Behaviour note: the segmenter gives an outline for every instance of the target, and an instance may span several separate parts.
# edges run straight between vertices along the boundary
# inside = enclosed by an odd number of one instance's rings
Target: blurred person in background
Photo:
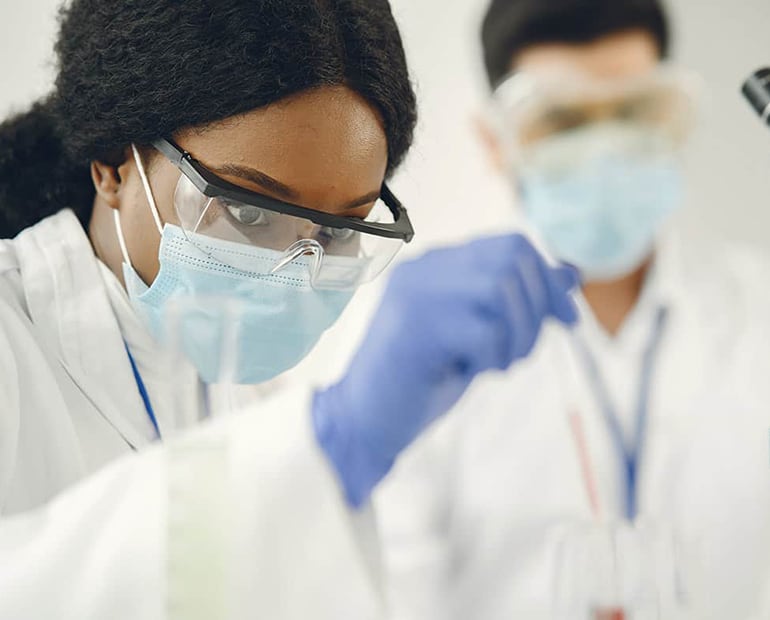
[[[593,523],[652,523],[674,535],[683,552],[676,562],[684,591],[678,595],[699,620],[762,617],[757,601],[770,576],[770,476],[765,445],[768,419],[766,332],[770,317],[765,293],[770,276],[763,257],[716,242],[701,249],[682,243],[670,217],[685,205],[682,152],[695,123],[697,79],[670,63],[671,29],[664,7],[655,0],[493,0],[481,30],[485,62],[492,95],[483,135],[494,166],[511,181],[529,232],[552,258],[574,265],[581,272],[580,322],[573,331],[547,325],[531,357],[521,366],[478,383],[439,428],[412,449],[376,497],[382,520],[394,618],[492,618],[553,618],[566,531]]]

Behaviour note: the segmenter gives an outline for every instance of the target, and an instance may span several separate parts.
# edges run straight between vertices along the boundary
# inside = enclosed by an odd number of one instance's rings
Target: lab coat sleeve
[[[346,508],[334,474],[314,442],[309,415],[310,392],[298,391],[277,396],[257,411],[223,420],[172,443],[123,460],[69,490],[38,511],[0,520],[0,618],[78,620],[96,619],[127,620],[279,618],[283,620],[380,618],[382,609],[371,513],[352,513]]]
[[[453,420],[444,419],[425,436],[419,439],[400,459],[392,472],[375,492],[374,499],[381,534],[387,589],[389,620],[445,620],[451,616],[449,574],[451,555],[448,527],[452,458],[452,438]]]

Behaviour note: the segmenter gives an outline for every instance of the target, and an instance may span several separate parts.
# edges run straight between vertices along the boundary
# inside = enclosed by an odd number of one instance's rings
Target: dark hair
[[[485,17],[482,28],[482,40],[486,69],[490,85],[494,88],[510,73],[514,57],[528,47],[543,43],[587,43],[605,36],[637,28],[648,31],[657,41],[661,58],[668,56],[670,45],[670,30],[665,10],[659,0],[492,0]]]
[[[364,97],[380,114],[388,140],[389,174],[402,161],[412,142],[417,106],[409,78],[402,41],[387,0],[123,0],[115,3],[102,0],[73,0],[60,14],[61,27],[57,44],[58,72],[55,88],[48,100],[0,125],[0,239],[9,237],[64,207],[71,207],[85,226],[90,218],[95,194],[88,169],[92,160],[120,164],[128,144],[148,144],[184,128],[200,126],[255,109],[316,87],[344,84]]]

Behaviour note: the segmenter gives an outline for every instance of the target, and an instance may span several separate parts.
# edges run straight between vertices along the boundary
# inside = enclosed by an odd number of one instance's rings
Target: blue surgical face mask
[[[668,216],[681,205],[683,197],[683,181],[677,153],[649,130],[620,123],[608,123],[578,130],[549,139],[534,148],[517,175],[525,215],[555,257],[577,267],[587,281],[612,280],[628,274],[641,265],[652,253],[657,235]]]
[[[163,227],[159,254],[160,270],[152,286],[147,286],[131,265],[123,238],[118,211],[115,211],[115,221],[124,257],[124,277],[129,297],[137,313],[157,340],[181,351],[194,364],[205,383],[224,382],[239,384],[255,384],[269,380],[298,364],[312,349],[325,331],[335,323],[352,297],[353,291],[317,290],[311,286],[309,259],[301,256],[275,274],[253,273],[254,265],[276,264],[283,255],[277,251],[203,237],[192,242],[181,228],[168,224]],[[146,175],[142,174],[145,190],[158,227],[160,222]],[[211,256],[229,256],[229,264],[224,264]],[[144,172],[137,153],[138,167]],[[355,258],[337,259],[355,262]]]

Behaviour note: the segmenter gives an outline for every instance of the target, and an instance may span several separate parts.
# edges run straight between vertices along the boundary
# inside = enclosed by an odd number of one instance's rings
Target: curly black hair
[[[123,0],[114,3],[101,0],[73,0],[60,11],[60,31],[57,44],[58,74],[53,94],[27,112],[0,124],[0,238],[7,238],[66,206],[73,209],[85,227],[91,216],[94,194],[89,169],[91,160],[119,164],[129,144],[145,144],[188,127],[197,127],[269,105],[292,95],[321,86],[346,85],[364,97],[381,115],[388,141],[390,174],[400,163],[411,145],[416,119],[416,102],[409,76],[401,37],[387,0]]]
[[[655,38],[662,59],[669,54],[671,33],[666,12],[661,0],[492,0],[484,18],[481,35],[486,69],[490,87],[495,88],[509,74],[514,57],[527,47],[543,43],[587,43],[609,35],[632,29],[646,30]]]

